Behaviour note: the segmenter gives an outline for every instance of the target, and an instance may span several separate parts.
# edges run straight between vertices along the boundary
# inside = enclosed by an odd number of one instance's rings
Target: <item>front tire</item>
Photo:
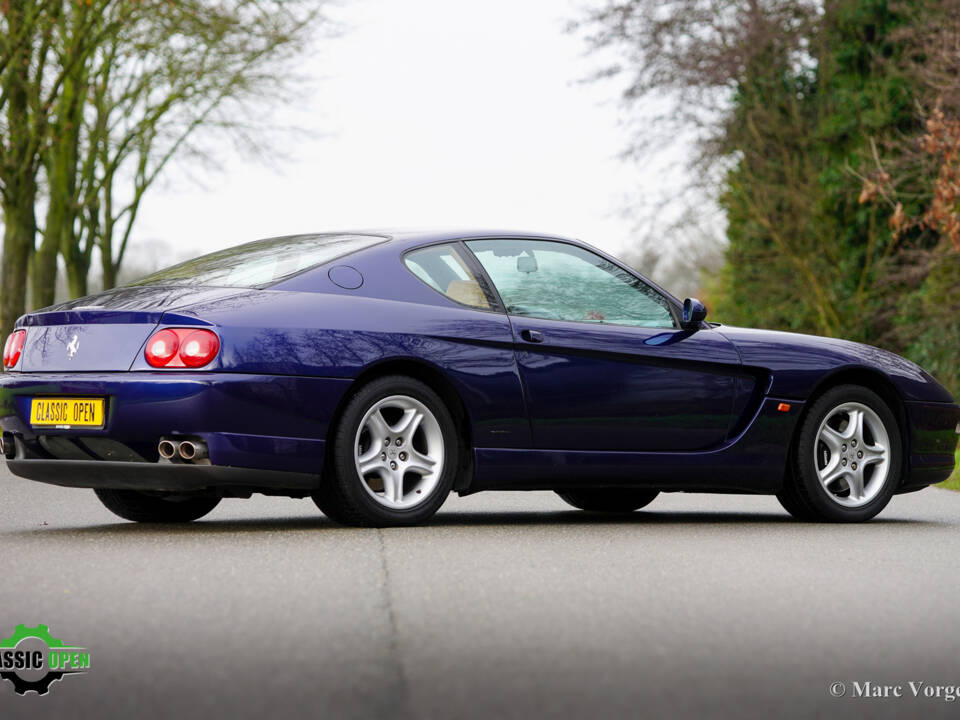
[[[218,505],[220,498],[203,496],[169,499],[132,490],[114,489],[95,489],[95,493],[106,508],[121,518],[135,522],[150,523],[186,523],[200,518],[208,514]]]
[[[800,429],[792,472],[778,498],[785,509],[797,519],[826,522],[863,522],[876,516],[888,503],[901,480],[903,451],[900,431],[895,415],[882,398],[869,389],[854,385],[843,385],[829,390],[812,404]]]
[[[389,376],[375,380],[360,388],[348,402],[333,436],[330,469],[313,499],[323,513],[339,524],[367,527],[386,527],[420,524],[433,516],[444,502],[452,487],[457,473],[459,454],[459,443],[453,418],[441,398],[423,382],[404,376]]]
[[[658,496],[659,491],[636,488],[592,488],[590,489],[578,489],[562,491],[557,491],[557,495],[571,506],[585,511],[609,513],[630,513],[648,505]]]

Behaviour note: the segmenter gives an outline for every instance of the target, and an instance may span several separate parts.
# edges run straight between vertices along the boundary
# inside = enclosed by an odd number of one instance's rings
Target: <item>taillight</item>
[[[165,329],[156,333],[148,340],[145,352],[146,359],[151,366],[158,367],[164,367],[176,357],[179,346],[179,337],[173,330]]]
[[[19,329],[10,334],[7,338],[4,346],[3,357],[3,364],[5,368],[12,368],[18,363],[24,346],[26,335],[26,330]]]
[[[217,354],[219,350],[219,340],[216,334],[207,330],[195,330],[181,337],[180,347],[178,356],[186,367],[200,367],[209,363]]]
[[[166,328],[155,333],[148,339],[144,352],[145,358],[151,367],[166,368],[186,367],[195,368],[205,366],[215,358],[219,351],[220,345],[218,336],[210,330],[190,328]]]

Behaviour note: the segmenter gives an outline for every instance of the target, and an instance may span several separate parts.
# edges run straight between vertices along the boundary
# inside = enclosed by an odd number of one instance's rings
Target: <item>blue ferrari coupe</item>
[[[106,507],[121,518],[143,522],[185,522],[207,515],[223,497],[247,497],[255,493],[311,498],[335,522],[365,527],[420,524],[435,514],[451,491],[550,490],[575,507],[589,512],[628,513],[650,504],[660,491],[774,494],[790,514],[805,521],[867,521],[897,495],[945,480],[953,470],[960,409],[948,392],[920,367],[887,351],[838,339],[729,327],[706,321],[706,308],[696,299],[681,301],[614,258],[568,238],[499,231],[376,232],[298,235],[257,241],[190,260],[129,285],[24,315],[5,343],[0,393],[3,456],[11,473],[40,482],[93,489]]]

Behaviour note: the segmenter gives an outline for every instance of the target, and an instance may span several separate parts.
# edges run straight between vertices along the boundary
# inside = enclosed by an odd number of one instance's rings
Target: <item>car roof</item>
[[[611,261],[620,266],[625,266],[623,261],[608,253],[579,239],[552,233],[545,233],[499,228],[454,228],[419,229],[415,228],[384,228],[346,231],[342,234],[374,235],[386,238],[388,243],[401,252],[423,245],[450,241],[488,238],[495,239],[530,239],[551,240],[569,243],[582,247]],[[665,288],[638,273],[644,281],[669,299],[679,307],[683,303]],[[361,253],[368,252],[371,248],[357,251]],[[631,269],[632,274],[637,272]]]
[[[334,232],[323,232],[317,234],[330,235],[370,235],[384,237],[392,244],[406,248],[428,243],[483,238],[521,238],[557,240],[579,244],[584,244],[575,239],[552,233],[545,233],[499,228],[466,228],[462,227],[422,228],[375,228],[353,229]]]
[[[475,239],[528,239],[549,240],[568,243],[581,247],[606,259],[619,267],[625,268],[668,299],[678,308],[682,305],[681,301],[666,289],[630,267],[617,258],[581,240],[557,234],[499,228],[466,228],[460,227],[430,228],[382,227],[378,228],[359,228],[317,232],[283,236],[290,239],[324,236],[367,236],[381,239],[372,246],[359,249],[346,254],[361,256],[387,246],[402,254],[411,249],[430,244]],[[307,275],[335,261],[331,260],[297,273],[293,277]],[[288,278],[279,282],[287,282]]]

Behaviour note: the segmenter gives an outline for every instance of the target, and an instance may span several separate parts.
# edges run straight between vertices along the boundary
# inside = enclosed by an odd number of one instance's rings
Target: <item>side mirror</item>
[[[700,324],[704,321],[707,315],[707,310],[704,304],[699,300],[695,298],[688,298],[684,300],[681,327],[685,329],[694,329],[699,328]]]

